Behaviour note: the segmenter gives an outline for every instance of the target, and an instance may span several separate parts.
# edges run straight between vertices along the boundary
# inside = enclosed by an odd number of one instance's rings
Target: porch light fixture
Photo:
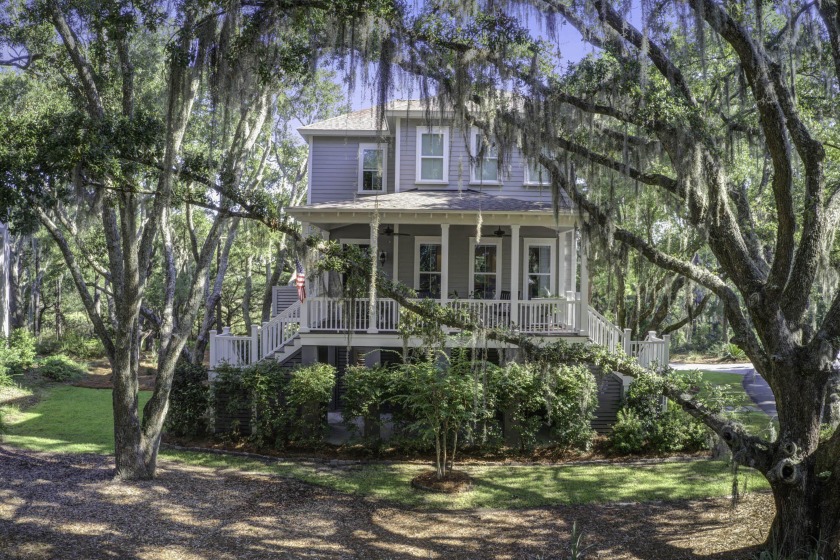
[[[384,266],[386,262],[387,258],[387,252],[383,251],[379,253],[378,259],[381,266]]]

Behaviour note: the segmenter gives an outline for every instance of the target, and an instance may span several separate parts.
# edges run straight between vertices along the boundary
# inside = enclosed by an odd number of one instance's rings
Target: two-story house
[[[385,274],[415,289],[419,298],[431,298],[444,305],[466,308],[487,326],[515,328],[542,341],[562,338],[573,343],[593,342],[630,351],[629,337],[588,305],[589,277],[586,251],[581,250],[578,228],[580,216],[568,196],[563,192],[554,211],[548,171],[515,150],[500,168],[493,146],[481,146],[485,138],[476,130],[463,130],[440,112],[429,118],[426,103],[417,100],[391,102],[380,126],[375,108],[356,111],[297,129],[309,145],[307,204],[287,209],[302,224],[304,233],[359,246],[376,255],[376,264]],[[247,336],[217,335],[211,345],[211,362],[248,363],[268,356],[293,363],[330,362],[340,367],[357,359],[346,352],[349,330],[353,347],[369,361],[388,360],[382,349],[402,349],[403,341],[397,331],[400,316],[397,302],[381,297],[372,309],[364,295],[353,301],[352,311],[328,286],[329,279],[308,274],[306,301],[299,302],[295,286],[275,288],[275,317]],[[667,363],[667,342],[644,346],[648,359]],[[483,153],[480,162],[469,155]]]

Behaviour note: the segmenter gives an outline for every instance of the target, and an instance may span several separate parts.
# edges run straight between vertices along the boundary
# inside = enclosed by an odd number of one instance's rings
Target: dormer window
[[[524,181],[524,185],[551,185],[551,177],[547,168],[543,165],[537,162],[531,161],[526,161]]]
[[[448,183],[449,135],[449,128],[435,127],[431,128],[425,127],[417,127],[417,170],[416,183],[437,184]]]
[[[385,191],[385,147],[380,144],[360,144],[359,151],[359,193],[376,193]]]
[[[486,140],[480,132],[474,132],[472,140],[472,147],[473,153],[477,159],[472,168],[471,182],[479,184],[499,184],[498,150],[495,144]]]

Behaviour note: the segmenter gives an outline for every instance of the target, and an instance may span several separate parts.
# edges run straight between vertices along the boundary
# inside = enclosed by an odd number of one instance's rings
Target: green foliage
[[[536,436],[543,422],[543,418],[540,414],[545,406],[546,399],[541,390],[543,385],[541,377],[535,373],[534,368],[516,363],[509,363],[492,378],[491,390],[498,410],[506,415],[506,420],[515,427],[522,448],[533,448],[537,442]]]
[[[170,405],[166,420],[166,431],[177,436],[199,437],[206,435],[208,428],[208,415],[210,399],[207,368],[200,364],[193,364],[184,360],[180,360],[175,369],[170,396]]]
[[[19,375],[31,368],[35,360],[35,339],[27,329],[16,329],[10,335],[8,339],[0,339],[0,385],[10,383],[9,376]]]
[[[60,338],[54,335],[43,336],[37,343],[37,353],[41,355],[58,354],[65,354],[79,359],[90,360],[101,358],[105,355],[104,348],[101,341],[93,335],[86,332],[86,329],[67,328],[63,336]]]
[[[735,344],[731,343],[721,343],[714,348],[715,355],[724,360],[745,361],[748,359],[745,352]]]
[[[451,470],[455,460],[460,432],[474,416],[474,403],[478,401],[481,385],[475,383],[473,379],[457,369],[446,367],[430,360],[425,360],[415,363],[404,364],[401,369],[401,377],[400,390],[394,399],[416,420],[408,427],[426,441],[434,442],[436,454],[436,469],[439,479]]]
[[[378,413],[381,406],[391,400],[395,374],[395,369],[382,367],[349,366],[345,372],[343,380],[345,387],[345,391],[342,397],[342,416],[349,429],[354,430],[356,426],[353,420],[358,417],[367,417],[371,414]]]
[[[38,366],[37,370],[40,375],[52,381],[59,382],[63,382],[78,378],[86,373],[86,369],[80,364],[76,362],[71,358],[62,354],[50,356],[41,360]]]
[[[620,453],[626,454],[642,452],[645,442],[645,431],[641,421],[635,412],[630,409],[623,409],[618,412],[616,423],[613,426],[611,436],[611,443],[613,448]]]
[[[251,409],[249,441],[257,446],[282,447],[290,444],[309,445],[321,443],[323,434],[321,429],[335,380],[335,369],[327,364],[316,364],[297,368],[291,371],[275,361],[270,360],[257,363],[246,368],[222,367],[217,370],[217,377],[212,386],[212,398],[216,408],[233,415],[245,408]],[[235,436],[238,430],[234,425],[231,435]]]
[[[709,431],[700,421],[692,417],[679,406],[663,398],[663,385],[667,381],[682,387],[687,391],[697,392],[701,384],[699,374],[694,373],[672,373],[663,375],[648,374],[637,377],[629,387],[622,409],[623,414],[613,429],[611,443],[617,451],[625,453],[644,451],[663,452],[692,451],[708,447]],[[708,391],[702,402],[713,409],[720,409],[723,405],[723,398],[717,391]]]

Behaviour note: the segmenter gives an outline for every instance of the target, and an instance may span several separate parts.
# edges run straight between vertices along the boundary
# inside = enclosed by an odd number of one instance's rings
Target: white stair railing
[[[222,333],[218,335],[215,330],[210,331],[210,337],[209,360],[211,369],[223,364],[235,367],[244,367],[257,361],[258,346],[253,336],[232,335],[229,327],[224,327]]]
[[[591,307],[588,307],[588,314],[589,318],[588,327],[588,337],[594,343],[605,347],[613,352],[623,347],[623,341],[624,333],[608,319]]]
[[[263,359],[268,357],[284,347],[286,343],[298,336],[298,332],[300,327],[301,313],[301,303],[298,301],[287,308],[281,313],[277,315],[269,321],[263,323],[260,332],[260,354]]]

